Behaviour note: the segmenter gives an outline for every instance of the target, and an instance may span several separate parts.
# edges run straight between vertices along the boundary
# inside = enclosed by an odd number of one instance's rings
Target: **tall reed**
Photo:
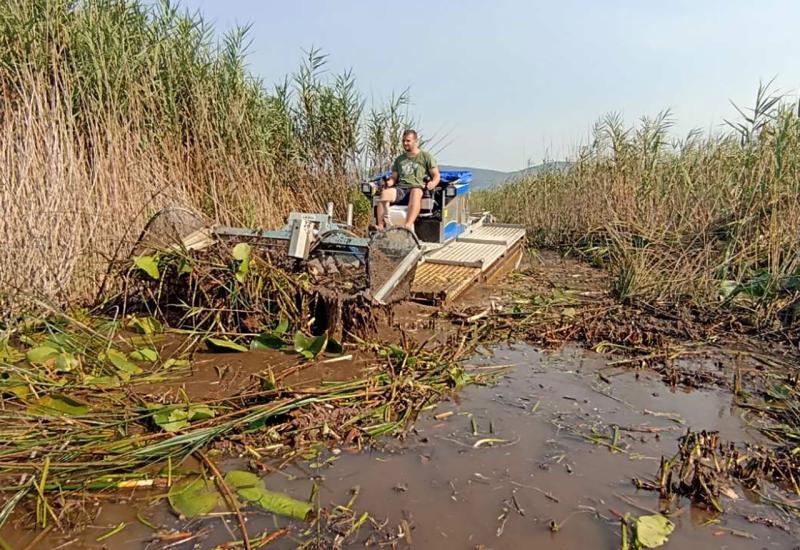
[[[149,217],[164,206],[178,204],[194,207],[216,222],[265,227],[281,226],[288,210],[319,210],[326,201],[333,200],[341,211],[360,171],[382,167],[393,146],[396,151],[403,124],[405,95],[365,115],[365,103],[352,73],[326,74],[326,57],[315,49],[307,53],[298,71],[269,89],[246,68],[247,28],[236,29],[219,38],[202,19],[165,0],[152,7],[139,0],[7,0],[0,4],[0,181],[0,241],[5,249],[0,266],[0,313],[10,314],[27,305],[22,296],[35,296],[63,304],[90,298],[111,261],[125,256]],[[395,119],[395,124],[375,127],[374,120]]]
[[[800,122],[796,107],[761,85],[753,109],[741,110],[742,120],[729,123],[728,131],[713,135],[694,131],[681,140],[669,138],[672,118],[668,110],[628,128],[617,114],[606,116],[595,126],[592,143],[580,150],[570,169],[524,178],[481,196],[479,203],[503,219],[526,224],[539,245],[577,247],[611,271],[614,291],[620,299],[642,300],[660,306],[686,306],[714,314],[732,307],[742,317],[762,325],[793,322],[798,313],[796,289],[800,289]]]

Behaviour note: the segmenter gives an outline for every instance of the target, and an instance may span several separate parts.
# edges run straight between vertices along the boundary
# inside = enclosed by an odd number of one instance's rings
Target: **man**
[[[409,129],[403,132],[403,148],[405,152],[394,161],[391,174],[386,181],[376,208],[376,225],[379,230],[385,229],[385,217],[388,211],[388,205],[399,203],[408,197],[408,206],[404,227],[413,232],[416,219],[419,214],[424,190],[426,186],[424,179],[430,177],[427,187],[430,191],[434,189],[440,184],[440,173],[433,155],[419,149],[417,131]]]

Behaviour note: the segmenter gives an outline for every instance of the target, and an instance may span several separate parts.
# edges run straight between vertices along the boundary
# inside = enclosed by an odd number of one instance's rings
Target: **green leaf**
[[[8,340],[0,340],[0,362],[4,362],[10,364],[14,364],[20,361],[25,358],[25,354],[21,353],[9,344]]]
[[[328,336],[326,332],[321,335],[317,337],[312,341],[311,345],[308,349],[308,351],[312,352],[315,357],[321,353],[325,350],[328,342]]]
[[[172,358],[168,358],[163,364],[163,369],[167,369],[175,367],[178,368],[187,366],[190,362],[186,359]]]
[[[289,321],[286,319],[281,319],[276,327],[271,332],[275,335],[280,336],[286,333],[289,327]]]
[[[55,347],[55,344],[49,343],[32,348],[26,352],[26,357],[29,362],[35,364],[44,364],[53,359],[60,353],[60,350]]]
[[[721,299],[725,300],[731,298],[737,293],[739,289],[739,285],[737,281],[733,280],[724,280],[720,282],[719,295]]]
[[[79,416],[86,415],[89,411],[89,407],[85,404],[70,397],[62,394],[54,394],[49,396],[45,396],[30,404],[27,409],[28,413],[35,416],[51,416],[55,417],[62,416]]]
[[[161,322],[151,317],[147,317],[141,318],[137,317],[133,317],[128,324],[129,327],[142,334],[151,335],[163,332],[163,326]]]
[[[158,352],[154,348],[148,347],[143,348],[139,348],[134,351],[130,353],[129,357],[135,361],[148,362],[155,362],[158,358]]]
[[[118,350],[111,348],[106,354],[107,358],[114,366],[119,371],[128,375],[128,376],[142,373],[143,371],[140,367],[128,359],[126,354]]]
[[[241,498],[261,507],[265,510],[275,514],[304,521],[308,520],[313,508],[310,503],[295,499],[283,493],[276,492],[266,489],[263,479],[249,472],[232,470],[225,475],[225,481],[228,486],[235,488],[237,493]]]
[[[275,514],[303,521],[307,521],[311,515],[312,507],[309,503],[295,499],[283,493],[275,492],[263,488],[259,489],[260,497],[256,503],[265,510]]]
[[[268,332],[266,332],[255,337],[250,344],[250,349],[281,349],[284,344],[283,339],[278,335]]]
[[[102,387],[119,387],[121,383],[120,377],[116,376],[90,376],[92,375],[84,377],[84,384],[93,386]]]
[[[226,338],[214,338],[210,337],[206,339],[206,345],[210,351],[221,353],[222,352],[244,352],[248,351],[248,348],[238,343],[232,341]]]
[[[215,411],[207,405],[193,405],[195,404],[189,406],[187,414],[188,414],[188,421],[202,420],[212,418],[215,416]]]
[[[296,351],[305,357],[311,359],[317,356],[326,348],[328,340],[327,332],[317,337],[307,336],[298,330],[295,334],[294,339],[295,351]]]
[[[20,399],[25,399],[30,393],[30,388],[28,382],[23,378],[16,374],[12,374],[7,376],[0,376],[0,393],[10,393]]]
[[[55,357],[55,361],[54,366],[58,372],[69,372],[76,368],[80,367],[80,363],[79,359],[70,353],[66,352],[61,352]]]
[[[192,265],[186,258],[182,259],[182,260],[178,270],[178,274],[188,274],[192,273],[193,269]]]
[[[189,426],[189,416],[188,411],[182,408],[176,408],[168,406],[159,410],[153,415],[153,419],[156,424],[167,432],[174,432],[180,430]]]
[[[145,255],[134,258],[134,265],[143,271],[153,279],[158,280],[160,276],[156,257],[148,255]]]
[[[775,400],[785,400],[790,397],[792,393],[792,388],[785,384],[778,384],[766,389],[766,394],[771,398]]]
[[[225,474],[224,479],[228,486],[236,489],[243,488],[254,487],[263,483],[262,479],[257,475],[251,472],[238,470],[231,470]]]
[[[334,354],[342,354],[344,350],[343,345],[337,340],[335,338],[329,337],[326,347],[326,352]]]
[[[635,533],[636,539],[640,545],[646,548],[656,548],[666,543],[669,536],[674,529],[674,524],[664,516],[659,513],[654,515],[648,515],[637,517],[635,525]]]
[[[178,514],[187,518],[195,517],[202,514],[206,514],[211,512],[218,507],[220,500],[220,496],[213,484],[200,476],[188,479],[172,485],[168,494],[168,499],[171,506]]]
[[[162,406],[155,404],[148,404],[147,407],[150,411],[155,411],[152,418],[155,424],[168,432],[174,432],[188,427],[192,421],[203,420],[214,417],[216,413],[212,408],[206,405],[196,404],[191,404],[187,406],[181,405],[172,405]]]
[[[250,258],[252,249],[250,245],[246,243],[242,242],[234,246],[233,251],[233,258],[239,261],[244,261]]]
[[[244,281],[249,270],[250,261],[252,249],[248,243],[238,243],[233,250],[233,255],[234,259],[240,262],[236,274],[235,273],[236,278],[240,283]]]
[[[313,341],[313,338],[306,335],[300,331],[297,331],[294,336],[294,347],[295,351],[299,353],[308,349]]]

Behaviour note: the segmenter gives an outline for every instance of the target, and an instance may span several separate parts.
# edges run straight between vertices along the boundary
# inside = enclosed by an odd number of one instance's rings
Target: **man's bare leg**
[[[386,220],[388,217],[388,205],[396,201],[397,192],[394,187],[382,189],[379,201],[376,206],[375,212],[377,229],[381,230],[385,230]]]
[[[409,200],[406,217],[405,228],[406,228],[413,232],[415,222],[420,212],[421,206],[421,201],[423,194],[423,190],[419,188],[413,188],[409,190]]]

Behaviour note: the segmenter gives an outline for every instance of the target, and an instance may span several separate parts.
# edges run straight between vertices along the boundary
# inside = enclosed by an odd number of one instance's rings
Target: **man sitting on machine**
[[[408,205],[404,227],[413,232],[415,222],[420,212],[424,189],[431,191],[440,184],[440,174],[436,161],[431,154],[419,148],[417,132],[409,128],[403,132],[403,145],[404,153],[397,157],[393,163],[391,175],[387,178],[376,207],[376,225],[379,230],[385,230],[388,214],[388,205],[393,204],[403,204],[406,200]]]

